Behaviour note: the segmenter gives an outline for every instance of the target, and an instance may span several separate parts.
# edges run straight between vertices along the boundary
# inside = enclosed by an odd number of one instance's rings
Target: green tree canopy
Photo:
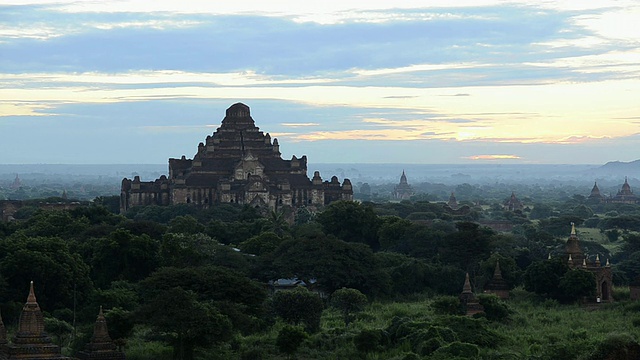
[[[322,226],[325,233],[334,235],[338,238],[345,241],[363,243],[368,245],[375,250],[379,248],[379,243],[377,233],[380,221],[374,212],[372,206],[352,201],[337,201],[332,203],[327,207],[317,216],[317,220]]]
[[[264,312],[263,304],[266,297],[265,289],[259,284],[231,270],[216,266],[181,268],[167,267],[159,269],[147,278],[140,282],[142,299],[148,301],[173,288],[180,288],[184,290],[193,292],[197,297],[197,301],[209,302],[217,307],[221,313],[229,317],[233,324],[235,329],[245,332],[255,331],[260,325],[260,318]]]
[[[268,272],[277,278],[297,277],[309,284],[311,279],[317,279],[318,285],[325,291],[330,293],[340,288],[345,287],[355,288],[369,294],[385,293],[388,289],[389,279],[379,268],[372,251],[367,245],[345,242],[334,237],[320,235],[316,237],[288,240],[284,241],[269,257],[263,259],[272,270]]]
[[[81,257],[71,251],[67,242],[57,237],[30,237],[16,233],[0,241],[0,272],[9,289],[14,291],[5,295],[4,299],[10,299],[19,303],[23,303],[27,296],[30,281],[34,281],[39,303],[44,309],[69,308],[73,307],[74,290],[78,301],[82,301],[93,287],[89,275],[89,267],[83,262]]]
[[[157,292],[139,311],[139,318],[153,329],[156,333],[161,334],[165,341],[174,348],[174,359],[187,360],[195,359],[193,352],[195,347],[209,347],[217,343],[228,341],[233,333],[231,323],[227,317],[219,312],[217,308],[208,302],[198,300],[198,296],[194,292],[177,287],[172,287]]]
[[[308,331],[312,332],[319,331],[321,315],[324,307],[322,300],[317,293],[311,292],[303,287],[298,287],[292,290],[278,291],[273,295],[272,302],[274,313],[288,323],[294,325],[298,325],[303,324]]]
[[[343,288],[335,291],[331,296],[330,305],[341,312],[346,326],[350,324],[354,313],[362,311],[368,302],[367,297],[359,291],[355,289]]]

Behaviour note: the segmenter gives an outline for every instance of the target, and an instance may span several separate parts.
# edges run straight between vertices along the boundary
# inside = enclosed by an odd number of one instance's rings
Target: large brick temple
[[[303,206],[312,207],[322,206],[337,200],[352,200],[353,193],[350,181],[345,178],[341,184],[335,175],[329,181],[323,181],[317,170],[311,180],[307,175],[307,158],[292,156],[291,160],[284,160],[281,156],[277,139],[273,139],[256,127],[248,106],[237,102],[226,110],[226,115],[218,129],[198,145],[197,152],[191,160],[183,156],[179,159],[169,158],[169,177],[164,175],[154,181],[144,182],[137,176],[132,180],[126,178],[122,180],[120,208],[123,213],[133,206],[154,205],[192,204],[204,207],[217,203],[235,203],[275,209],[286,206],[297,207]]]

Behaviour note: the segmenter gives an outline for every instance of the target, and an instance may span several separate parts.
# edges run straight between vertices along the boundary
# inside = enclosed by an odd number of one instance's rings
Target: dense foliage
[[[424,199],[394,203],[334,202],[317,213],[307,208],[286,212],[264,211],[253,207],[223,204],[204,209],[184,205],[136,207],[123,216],[114,214],[108,198],[99,198],[92,204],[65,211],[45,211],[34,207],[22,212],[20,221],[0,222],[0,306],[4,322],[12,333],[32,279],[38,300],[45,313],[48,332],[70,353],[81,348],[90,337],[90,326],[100,305],[104,307],[112,336],[128,353],[128,358],[222,359],[279,358],[297,355],[303,358],[360,357],[409,359],[498,358],[542,358],[553,353],[559,358],[575,358],[563,354],[579,353],[582,358],[608,358],[638,351],[638,332],[584,334],[575,324],[559,315],[546,315],[550,308],[559,313],[596,296],[592,272],[569,268],[563,252],[571,221],[576,224],[584,251],[612,261],[617,285],[625,285],[640,276],[640,208],[632,205],[590,204],[584,197],[574,196],[563,200],[529,203],[524,211],[507,212],[497,203],[468,202],[463,211],[454,211]],[[519,299],[506,302],[492,296],[478,296],[484,312],[474,318],[464,317],[458,296],[467,272],[477,294],[491,280],[498,262],[503,278]],[[570,343],[564,344],[565,336],[516,339],[520,327],[565,321],[575,334]],[[609,310],[632,314],[639,309],[624,303]],[[510,230],[498,231],[484,225],[507,222]],[[479,195],[473,186],[460,188],[462,194]],[[303,285],[289,289],[279,287],[279,283]],[[516,342],[526,343],[528,348],[517,350]]]

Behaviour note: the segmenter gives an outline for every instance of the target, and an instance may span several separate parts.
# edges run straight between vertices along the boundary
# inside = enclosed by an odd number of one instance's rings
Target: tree
[[[303,287],[299,287],[290,291],[279,291],[275,293],[272,299],[272,304],[274,313],[288,323],[294,325],[304,324],[306,329],[311,332],[315,332],[319,329],[321,316],[323,309],[323,304],[318,294],[309,291]]]
[[[296,277],[310,284],[312,279],[316,279],[319,287],[329,293],[343,287],[355,288],[367,294],[385,293],[388,289],[389,279],[379,267],[371,249],[367,245],[361,244],[348,243],[331,236],[317,235],[316,237],[286,240],[268,257],[260,260],[268,263],[263,266],[271,269],[270,273],[276,277]]]
[[[359,291],[355,289],[343,288],[335,291],[331,296],[331,306],[339,310],[342,314],[345,325],[347,328],[352,319],[352,315],[357,312],[361,311],[368,302],[367,297]]]
[[[478,265],[480,261],[486,259],[489,255],[491,251],[491,241],[494,234],[493,230],[470,222],[460,222],[456,224],[458,231],[445,236],[445,240],[441,245],[440,252],[441,258],[444,263],[455,265],[464,270],[471,271]]]
[[[352,201],[337,201],[332,203],[322,212],[317,216],[317,220],[322,226],[325,233],[332,234],[345,241],[363,243],[369,245],[372,249],[377,250],[379,245],[377,233],[380,222],[377,216],[374,212],[372,206],[362,204]]]
[[[482,294],[478,296],[478,300],[480,304],[483,307],[486,318],[490,321],[495,321],[502,322],[508,320],[511,313],[511,311],[507,305],[499,298],[495,295],[491,294]]]
[[[72,325],[65,321],[56,319],[57,318],[46,317],[48,318],[44,318],[45,331],[53,336],[55,340],[55,344],[59,346],[63,346],[63,345],[71,335],[74,329]]]
[[[587,219],[593,216],[594,212],[591,208],[585,205],[578,205],[573,209],[572,213],[576,216],[583,219]]]
[[[82,301],[90,291],[92,286],[89,274],[89,267],[83,262],[81,257],[71,251],[67,242],[57,237],[28,237],[20,233],[14,234],[0,242],[0,272],[9,289],[15,289],[8,296],[11,300],[22,303],[28,291],[28,284],[33,280],[40,305],[43,309],[72,308],[75,294],[78,301]]]
[[[273,232],[264,232],[259,235],[253,237],[239,244],[239,248],[244,252],[250,254],[257,255],[261,255],[272,252],[275,250],[282,241],[282,238]]]
[[[173,347],[174,359],[185,360],[194,360],[193,352],[195,347],[208,347],[214,344],[230,340],[232,327],[228,318],[220,313],[211,303],[198,301],[196,294],[178,287],[174,287],[160,292],[141,308],[139,312],[139,319],[152,328],[156,332],[163,335],[165,341]]]
[[[184,216],[179,216],[172,219],[169,223],[168,232],[171,233],[192,234],[203,233],[205,229],[204,225],[200,224],[196,218],[190,215],[186,215]]]
[[[216,249],[218,245],[217,241],[202,233],[168,233],[163,236],[160,246],[159,251],[161,262],[164,266],[187,267],[188,266],[201,266],[206,265],[212,262],[216,253]]]
[[[405,239],[405,235],[409,229],[413,226],[412,222],[396,216],[389,216],[384,218],[381,222],[378,232],[379,241],[381,250],[387,250],[396,251],[404,248]]]
[[[553,212],[553,208],[549,205],[540,203],[536,203],[528,216],[532,219],[542,219],[547,218],[552,216]]]
[[[559,285],[560,295],[560,299],[569,302],[573,302],[581,299],[584,297],[591,297],[596,295],[596,286],[595,275],[591,272],[581,269],[573,269],[566,272],[560,281]]]
[[[138,236],[132,234],[128,231],[123,229],[118,229],[106,237],[95,239],[92,244],[92,256],[91,261],[93,278],[100,287],[107,287],[109,283],[115,280],[119,280],[138,281],[146,277],[158,267],[160,261],[159,254],[159,242],[152,239],[146,234]]]
[[[541,295],[545,295],[557,298],[559,294],[559,290],[560,282],[565,273],[569,270],[566,260],[559,258],[555,258],[550,260],[540,261],[532,263],[526,270],[524,276],[524,285],[526,290]]]
[[[302,342],[309,337],[307,333],[304,330],[297,326],[285,325],[279,332],[276,341],[276,345],[280,352],[290,355],[294,354]]]
[[[289,232],[289,225],[286,220],[285,215],[283,211],[273,211],[273,210],[269,212],[268,221],[265,229],[274,233],[281,238],[285,233]]]
[[[257,330],[261,325],[261,318],[264,313],[263,303],[266,297],[266,293],[263,286],[232,270],[216,266],[180,268],[169,267],[161,268],[147,278],[140,282],[140,291],[142,299],[147,302],[173,288],[177,287],[196,295],[198,301],[212,304],[223,314],[231,320],[234,328],[244,333],[250,333]]]

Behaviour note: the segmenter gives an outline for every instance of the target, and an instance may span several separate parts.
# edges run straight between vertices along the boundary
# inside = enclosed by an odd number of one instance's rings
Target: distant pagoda
[[[601,193],[597,185],[597,182],[594,182],[594,185],[588,198],[589,200],[593,200],[599,202],[603,200],[604,198],[601,194]]]
[[[406,175],[403,169],[399,184],[395,186],[393,193],[393,198],[397,200],[409,200],[412,195],[413,195],[413,191],[412,187],[408,183]]]
[[[494,294],[503,299],[509,299],[509,286],[507,282],[503,279],[502,274],[500,267],[499,260],[496,263],[494,272],[493,277],[490,282],[485,285],[484,290],[485,293]]]
[[[608,199],[607,198],[607,202],[612,203],[637,204],[636,203],[640,202],[640,199],[635,195],[631,189],[630,185],[629,185],[627,177],[625,177],[625,181],[621,188],[616,195]]]
[[[522,203],[516,196],[514,192],[513,191],[510,197],[503,205],[504,209],[510,211],[521,211],[524,209],[524,205]]]
[[[454,192],[451,192],[451,194],[447,204],[452,210],[454,210],[458,209],[458,203],[456,198]]]

